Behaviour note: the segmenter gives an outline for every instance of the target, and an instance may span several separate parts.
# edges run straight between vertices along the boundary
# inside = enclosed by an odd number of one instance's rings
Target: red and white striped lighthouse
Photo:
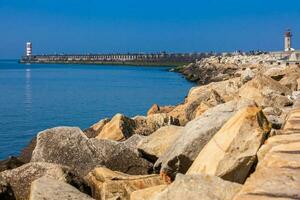
[[[32,54],[32,43],[31,42],[27,42],[26,45],[26,56],[31,56]]]

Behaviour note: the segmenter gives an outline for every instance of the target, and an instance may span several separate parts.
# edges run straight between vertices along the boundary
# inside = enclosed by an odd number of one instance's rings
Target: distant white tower
[[[290,30],[291,29],[288,29],[285,34],[285,39],[284,43],[285,41],[284,50],[287,51],[292,51],[293,49],[291,47],[291,40],[292,34]]]
[[[27,42],[26,45],[26,56],[31,56],[32,54],[32,43],[31,42]]]

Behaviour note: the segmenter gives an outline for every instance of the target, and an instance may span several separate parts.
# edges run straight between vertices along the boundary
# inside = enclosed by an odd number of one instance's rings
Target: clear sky
[[[0,0],[0,58],[17,58],[24,54],[24,46],[26,41],[33,41],[33,54],[44,53],[91,53],[126,52],[149,52],[168,51],[175,52],[257,50],[279,50],[283,48],[283,33],[286,28],[292,28],[294,47],[300,49],[300,0],[161,0],[55,0]]]

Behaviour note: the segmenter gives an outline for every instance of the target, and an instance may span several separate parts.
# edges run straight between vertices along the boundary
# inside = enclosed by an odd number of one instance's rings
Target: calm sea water
[[[3,159],[10,155],[17,155],[22,148],[30,141],[30,139],[40,131],[51,127],[62,126],[77,126],[84,129],[101,119],[107,117],[111,117],[117,113],[123,113],[128,116],[145,115],[149,107],[154,103],[162,105],[176,104],[181,102],[184,98],[192,84],[188,82],[177,73],[168,72],[166,67],[103,66],[89,65],[62,65],[58,64],[44,65],[39,64],[29,65],[20,64],[16,61],[8,61],[0,60],[0,159]]]

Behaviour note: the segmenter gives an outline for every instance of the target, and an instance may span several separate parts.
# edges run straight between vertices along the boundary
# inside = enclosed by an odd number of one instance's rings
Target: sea
[[[189,90],[194,84],[184,79],[180,74],[173,72],[169,72],[170,67],[128,66],[106,65],[86,65],[64,64],[21,64],[16,60],[0,60],[0,160],[8,157],[18,155],[21,149],[25,147],[34,136],[41,131],[50,128],[60,126],[72,126],[79,127],[83,130],[95,123],[104,118],[111,118],[117,113],[121,113],[131,117],[138,115],[146,115],[147,110],[155,103],[162,105],[174,105],[183,101]]]

